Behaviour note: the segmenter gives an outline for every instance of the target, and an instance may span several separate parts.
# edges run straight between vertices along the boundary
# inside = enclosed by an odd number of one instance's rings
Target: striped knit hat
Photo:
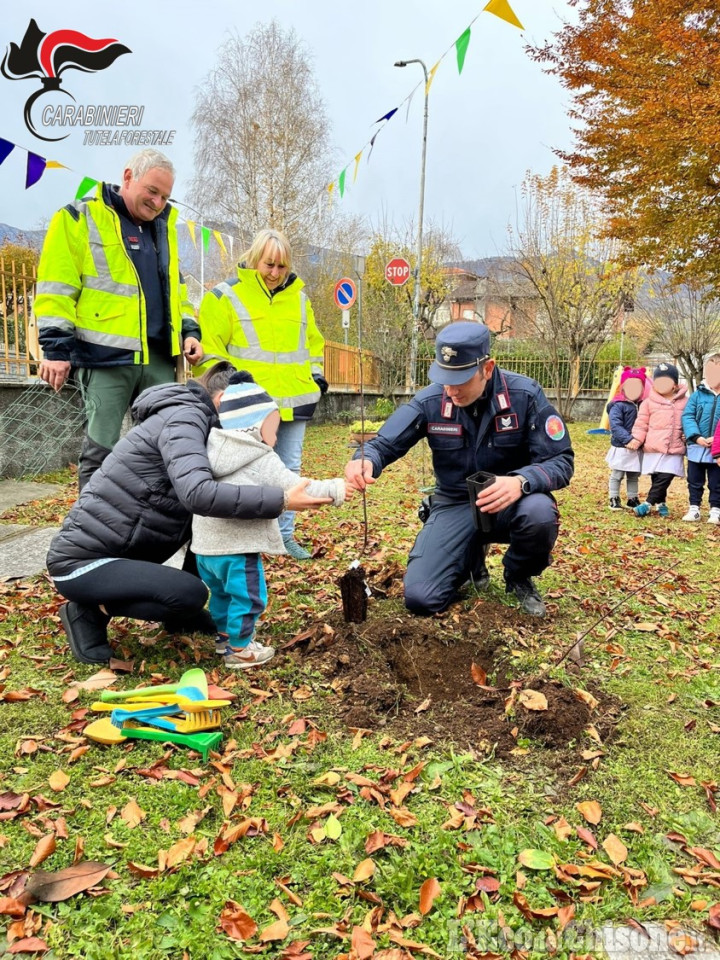
[[[222,395],[219,407],[219,417],[222,428],[246,430],[259,427],[270,413],[278,408],[273,399],[256,383],[248,372],[240,371],[232,375],[228,386]]]

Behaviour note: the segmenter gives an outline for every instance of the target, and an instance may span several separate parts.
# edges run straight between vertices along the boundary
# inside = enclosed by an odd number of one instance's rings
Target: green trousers
[[[175,360],[151,350],[148,363],[143,365],[133,365],[99,368],[80,368],[75,372],[82,394],[86,418],[85,435],[78,468],[79,481],[81,489],[119,439],[125,414],[136,397],[148,387],[175,381],[176,366]]]

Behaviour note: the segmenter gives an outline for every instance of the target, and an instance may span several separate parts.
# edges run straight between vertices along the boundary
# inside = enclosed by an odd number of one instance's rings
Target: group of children
[[[192,531],[192,550],[196,554],[199,573],[210,591],[209,610],[217,626],[216,652],[224,657],[225,666],[232,669],[245,669],[265,663],[274,656],[275,648],[256,640],[256,625],[267,604],[267,590],[261,553],[286,554],[277,519],[236,520],[194,515]],[[208,440],[208,456],[215,479],[223,482],[280,487],[286,491],[300,483],[301,477],[286,468],[274,450],[280,418],[277,404],[245,371],[234,373],[219,402],[218,412],[221,426],[211,430]],[[310,496],[330,499],[333,506],[339,506],[351,496],[342,478],[321,481],[311,480],[306,489]]]
[[[668,517],[667,492],[675,477],[685,477],[685,458],[687,454],[687,479],[689,495],[689,508],[682,520],[695,523],[701,519],[700,511],[704,490],[707,485],[709,505],[708,523],[720,525],[720,354],[714,353],[705,359],[702,382],[688,398],[686,385],[680,384],[677,366],[662,362],[655,368],[650,383],[645,368],[626,367],[621,374],[619,389],[607,406],[612,445],[605,459],[610,467],[609,504],[611,510],[621,509],[620,489],[624,478],[626,483],[627,505],[639,517],[647,516],[654,508],[660,516]],[[644,501],[639,498],[639,479],[641,475],[650,475],[651,484]]]

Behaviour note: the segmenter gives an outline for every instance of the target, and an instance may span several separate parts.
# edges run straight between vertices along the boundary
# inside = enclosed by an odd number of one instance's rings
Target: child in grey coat
[[[209,609],[218,627],[216,651],[223,655],[226,668],[247,669],[269,661],[274,655],[275,649],[255,640],[255,624],[267,605],[267,590],[261,554],[286,554],[277,519],[236,520],[194,515],[192,531],[192,550],[196,554],[199,572],[210,591]],[[276,403],[245,371],[233,375],[219,402],[220,429],[212,428],[208,440],[207,451],[214,479],[235,484],[281,487],[286,491],[300,483],[302,478],[286,468],[273,450],[281,417]],[[348,496],[344,480],[308,481],[307,492],[339,507]]]

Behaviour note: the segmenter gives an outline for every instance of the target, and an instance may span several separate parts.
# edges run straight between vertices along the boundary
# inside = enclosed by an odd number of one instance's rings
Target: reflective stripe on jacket
[[[53,216],[45,240],[39,264],[34,310],[44,357],[49,360],[69,360],[77,367],[98,367],[147,363],[148,357],[145,300],[136,270],[123,242],[120,220],[109,200],[102,194],[107,185],[99,185],[95,196],[67,205]],[[169,355],[180,355],[184,336],[201,336],[180,274],[176,225],[177,211],[169,206],[155,219],[160,270],[165,279],[165,291],[170,314]]]
[[[200,309],[200,322],[203,329],[203,346],[208,359],[197,369],[201,372],[220,359],[229,360],[238,370],[247,370],[277,403],[283,420],[302,420],[311,418],[321,394],[313,378],[313,373],[322,374],[324,361],[324,339],[316,325],[311,304],[304,290],[304,282],[292,274],[284,286],[271,293],[256,270],[238,269],[238,278],[220,283],[204,296]]]

